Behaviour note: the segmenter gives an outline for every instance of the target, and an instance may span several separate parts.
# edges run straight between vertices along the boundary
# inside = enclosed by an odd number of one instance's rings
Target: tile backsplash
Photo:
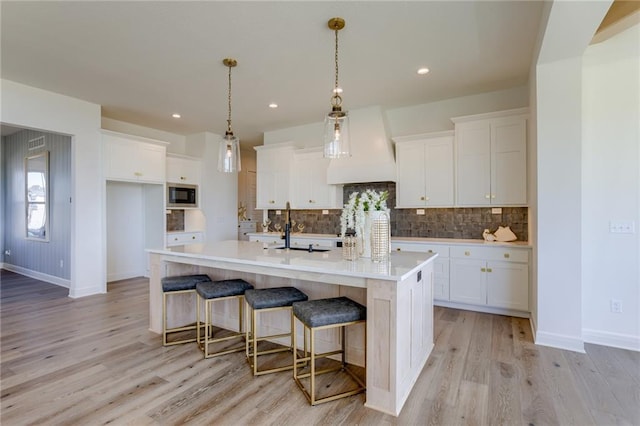
[[[174,210],[167,210],[166,217],[166,226],[168,232],[175,231],[185,231],[185,214],[184,210],[172,209]]]
[[[378,183],[350,184],[344,186],[344,200],[346,201],[352,192],[368,189],[379,191],[389,190],[389,198],[386,204],[390,207],[391,225],[391,235],[398,237],[419,237],[469,239],[482,239],[482,231],[487,228],[493,233],[499,226],[509,226],[516,235],[520,241],[528,241],[528,209],[524,207],[502,207],[502,214],[491,214],[491,207],[473,208],[425,208],[425,215],[417,215],[417,209],[394,209],[395,201],[395,182],[380,182]],[[291,214],[293,220],[304,225],[304,233],[338,234],[340,230],[340,221],[341,209],[329,210],[329,214],[323,215],[321,210],[293,210]],[[272,222],[271,229],[276,224],[284,225],[284,215],[276,215],[274,210],[269,210],[268,215]]]

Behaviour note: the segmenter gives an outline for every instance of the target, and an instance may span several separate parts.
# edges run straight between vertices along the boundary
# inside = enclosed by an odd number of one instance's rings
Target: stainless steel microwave
[[[198,208],[198,186],[194,185],[167,183],[167,208]]]

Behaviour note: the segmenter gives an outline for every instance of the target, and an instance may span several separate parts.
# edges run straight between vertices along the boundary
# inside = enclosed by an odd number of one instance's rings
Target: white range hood
[[[393,147],[386,131],[383,114],[380,107],[376,106],[350,111],[350,125],[351,157],[343,159],[331,159],[327,173],[327,183],[332,184],[365,183],[370,182],[396,182],[397,174]]]

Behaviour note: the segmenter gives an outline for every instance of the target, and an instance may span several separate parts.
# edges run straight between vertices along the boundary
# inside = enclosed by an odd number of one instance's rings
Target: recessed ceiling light
[[[418,74],[420,75],[424,75],[430,72],[429,68],[423,67],[425,68],[419,68],[417,71]]]
[[[177,113],[173,113],[172,116],[174,118],[181,118],[181,115]]]
[[[273,109],[278,108],[278,104],[274,103],[270,103],[268,106]]]

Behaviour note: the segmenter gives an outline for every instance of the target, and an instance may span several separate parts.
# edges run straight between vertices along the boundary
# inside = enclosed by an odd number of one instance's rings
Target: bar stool
[[[298,358],[297,349],[293,351],[294,355],[293,360],[294,365],[293,374],[294,379],[311,405],[314,405],[357,394],[366,391],[365,383],[346,367],[345,338],[346,326],[366,322],[366,308],[347,297],[332,298],[313,300],[302,302],[297,302],[292,305],[294,317],[303,323],[305,346],[304,358]],[[344,371],[359,384],[356,389],[331,395],[321,398],[316,398],[316,376],[339,370]],[[330,329],[340,327],[341,333],[341,350],[315,354],[315,331]],[[316,359],[324,358],[341,353],[341,366],[316,371]],[[299,364],[310,362],[310,373],[298,374]],[[308,391],[299,379],[310,377],[310,388]],[[306,345],[307,331],[310,335],[310,356],[306,351]],[[297,347],[296,336],[294,332],[294,347]]]
[[[205,358],[226,354],[243,350],[244,346],[212,352],[209,351],[209,344],[221,342],[244,336],[242,329],[243,311],[243,301],[245,290],[254,288],[251,284],[241,279],[232,279],[207,282],[201,282],[196,285],[196,291],[198,296],[197,311],[197,341],[198,345],[204,353]],[[214,301],[230,300],[231,299],[237,299],[238,303],[238,331],[219,338],[213,338],[213,328],[211,315]],[[205,307],[205,321],[203,326],[200,325],[201,321],[200,307],[203,302]],[[204,327],[204,339],[201,335],[201,327]]]
[[[196,330],[197,324],[197,318],[195,318],[194,325],[183,326],[171,328],[167,328],[167,305],[168,297],[181,294],[192,294],[195,296],[197,283],[202,282],[211,282],[210,278],[206,275],[202,274],[196,274],[196,275],[174,276],[165,277],[161,279],[163,294],[163,346],[167,346],[192,342],[196,342],[197,336],[195,335],[189,338],[178,339],[170,342],[168,340],[168,335],[175,333]],[[193,299],[197,302],[197,298]]]
[[[254,376],[287,370],[292,368],[293,364],[269,369],[259,370],[258,365],[258,356],[293,350],[294,346],[293,339],[293,335],[295,330],[292,309],[292,303],[308,300],[308,296],[299,290],[293,287],[279,287],[275,288],[254,289],[246,290],[244,295],[246,303],[251,309],[251,313],[250,324],[248,324],[246,334],[246,356]],[[288,333],[264,336],[258,336],[258,329],[257,324],[258,314],[283,310],[289,312],[291,326]],[[283,337],[289,337],[290,341],[288,346],[261,351],[258,350],[258,342],[270,339],[282,338]]]

